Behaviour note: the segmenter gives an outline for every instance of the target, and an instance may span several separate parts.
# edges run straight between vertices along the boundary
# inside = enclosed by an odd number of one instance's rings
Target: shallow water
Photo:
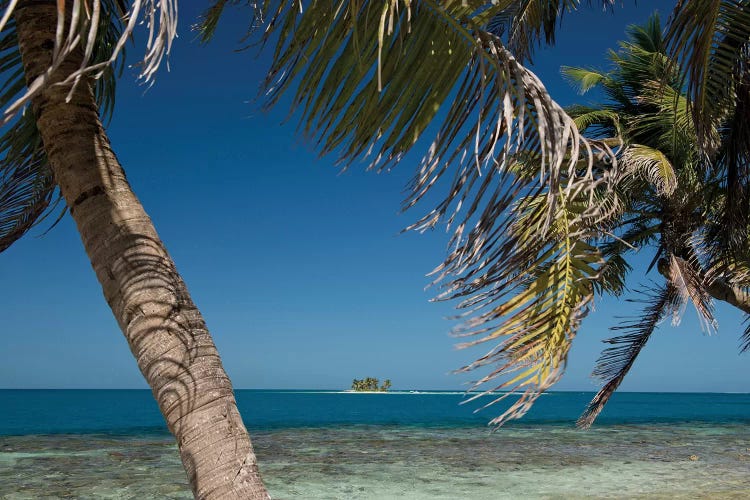
[[[493,433],[477,428],[425,428],[402,426],[356,426],[284,429],[254,432],[254,440],[263,475],[274,498],[341,499],[380,499],[617,498],[750,498],[750,432],[745,425],[672,424],[663,426],[615,426],[583,432],[568,428],[550,426],[509,428]],[[191,498],[178,457],[169,435],[116,436],[80,434],[74,435],[14,436],[0,437],[0,492],[5,499],[65,498]]]
[[[459,405],[463,394],[438,392],[427,394],[348,394],[320,391],[238,391],[238,405],[250,428],[262,472],[274,499],[410,499],[627,498],[750,498],[750,394],[658,394],[628,393],[615,395],[593,429],[581,432],[574,428],[575,419],[592,395],[585,393],[552,393],[541,398],[527,417],[491,433],[484,424],[500,409],[474,414],[472,405]],[[177,450],[148,391],[0,391],[0,499],[102,498],[121,499],[191,498]]]

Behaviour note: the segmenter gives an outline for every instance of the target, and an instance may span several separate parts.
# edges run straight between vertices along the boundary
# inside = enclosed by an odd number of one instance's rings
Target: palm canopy
[[[84,74],[95,77],[95,92],[100,111],[106,118],[113,110],[116,75],[123,67],[124,46],[139,21],[145,21],[149,28],[147,40],[147,52],[140,66],[140,77],[147,82],[152,79],[164,57],[168,54],[175,32],[177,15],[176,0],[99,0],[58,2],[58,20],[57,37],[50,66],[45,73],[32,82],[26,81],[18,45],[13,12],[25,5],[23,0],[4,0],[0,5],[2,12],[0,19],[0,73],[3,79],[0,94],[0,108],[4,114],[1,120],[4,129],[0,141],[0,252],[6,249],[48,214],[56,199],[55,185],[32,113],[22,112],[32,97],[44,88],[49,77],[66,57],[75,50],[83,53],[81,68],[61,84],[75,85]]]
[[[523,393],[493,424],[522,416],[541,392],[550,387],[563,373],[570,344],[590,304],[602,260],[599,250],[590,243],[592,225],[615,211],[618,202],[607,188],[611,173],[600,166],[615,159],[607,144],[582,138],[570,117],[554,102],[539,79],[514,56],[498,33],[526,58],[537,41],[551,40],[561,13],[578,5],[578,1],[421,1],[391,0],[384,2],[321,0],[301,3],[296,1],[265,2],[256,19],[265,26],[261,41],[274,44],[274,59],[266,82],[269,106],[277,102],[284,92],[292,92],[306,133],[317,141],[322,153],[336,153],[342,166],[364,157],[370,169],[390,169],[428,133],[435,134],[410,184],[404,207],[409,209],[440,188],[446,194],[436,207],[407,229],[427,230],[444,221],[452,233],[447,259],[434,271],[435,282],[443,287],[438,299],[456,299],[464,322],[456,334],[467,338],[462,346],[493,343],[488,352],[461,370],[490,369],[471,387],[480,391],[511,390]],[[236,2],[222,1],[207,12],[203,34],[208,39],[224,6]]]
[[[622,285],[630,268],[626,260],[628,253],[651,245],[655,250],[654,264],[663,276],[664,283],[645,292],[644,313],[614,328],[625,333],[606,341],[614,346],[605,350],[593,374],[606,382],[578,422],[584,428],[590,425],[619,385],[661,320],[670,315],[677,319],[686,303],[692,302],[700,314],[708,331],[714,328],[712,296],[726,301],[728,292],[743,294],[750,284],[744,271],[750,260],[736,260],[729,266],[716,239],[728,230],[723,223],[728,206],[726,182],[719,167],[702,153],[693,115],[683,86],[685,78],[678,65],[667,56],[667,42],[663,36],[658,16],[654,15],[646,25],[629,27],[627,41],[621,43],[620,50],[609,54],[613,69],[606,72],[580,68],[565,68],[564,73],[584,92],[595,87],[601,88],[608,100],[599,106],[575,106],[568,110],[585,133],[603,140],[616,137],[622,144],[618,151],[620,162],[619,174],[613,185],[623,203],[622,212],[610,225],[597,244],[609,263],[603,274],[609,276],[612,282]],[[746,313],[750,312],[750,304],[728,300]],[[618,294],[623,291],[623,286],[602,291]],[[731,136],[732,130],[723,130],[722,138]],[[747,225],[743,231],[746,245]]]
[[[693,1],[679,0],[675,8],[673,18],[666,36],[669,52],[685,69],[689,107],[695,122],[699,147],[725,181],[726,209],[724,213],[723,228],[713,241],[721,248],[723,265],[730,263],[735,267],[748,260],[747,228],[750,223],[750,131],[746,119],[750,112],[750,0],[717,0]]]

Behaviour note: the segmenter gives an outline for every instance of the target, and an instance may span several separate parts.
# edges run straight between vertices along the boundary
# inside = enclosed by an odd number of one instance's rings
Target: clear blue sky
[[[268,60],[250,51],[235,53],[250,12],[238,9],[224,20],[215,43],[200,47],[189,29],[197,14],[194,2],[182,2],[180,35],[170,60],[171,72],[162,71],[154,87],[147,91],[135,84],[128,71],[120,83],[115,117],[109,127],[113,145],[135,189],[172,254],[207,322],[236,388],[345,388],[354,377],[392,378],[395,388],[463,388],[468,378],[448,374],[484,351],[456,351],[450,336],[452,305],[429,303],[426,274],[444,258],[446,233],[397,234],[422,212],[398,213],[402,190],[419,157],[412,154],[390,174],[366,173],[356,167],[340,176],[330,157],[318,159],[311,145],[297,135],[294,120],[284,124],[287,108],[261,113],[253,101]],[[42,238],[38,229],[0,256],[0,329],[0,388],[142,388],[146,386],[106,304],[70,217]],[[720,333],[709,338],[701,333],[695,312],[688,309],[679,328],[663,325],[646,348],[622,388],[626,390],[675,391],[750,391],[750,358],[738,354],[741,315],[719,305]],[[626,0],[612,15],[595,7],[566,17],[555,48],[537,51],[535,69],[560,103],[583,102],[558,75],[560,64],[605,66],[604,52],[623,37],[625,25],[644,21],[654,7],[668,13],[673,1],[638,2]],[[570,356],[568,372],[556,390],[595,390],[589,374],[616,317],[633,309],[626,301],[603,300],[584,323]],[[647,282],[641,267],[631,283]]]

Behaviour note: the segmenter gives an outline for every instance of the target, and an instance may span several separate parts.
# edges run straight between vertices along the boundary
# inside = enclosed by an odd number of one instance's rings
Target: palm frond
[[[565,66],[561,66],[561,74],[575,87],[579,94],[584,94],[595,87],[611,80],[611,78],[605,73],[593,69]]]
[[[605,349],[598,360],[592,376],[605,382],[602,389],[597,393],[577,422],[577,427],[585,429],[591,426],[613,394],[622,382],[659,323],[669,314],[673,314],[677,307],[678,298],[676,289],[668,283],[660,288],[643,292],[646,296],[643,301],[646,305],[643,313],[611,329],[624,331],[628,333],[603,341],[613,346]]]
[[[680,309],[684,309],[684,305],[691,302],[698,313],[701,323],[701,328],[709,333],[716,330],[716,321],[713,314],[713,304],[710,296],[707,291],[707,286],[697,265],[687,260],[672,254],[669,258],[669,280],[671,285],[676,289],[682,305]],[[675,322],[679,322],[679,316],[675,316]]]
[[[580,0],[516,0],[493,19],[493,23],[490,30],[496,34],[507,34],[507,47],[519,60],[523,61],[531,58],[535,47],[543,43],[549,45],[554,44],[557,27],[562,21],[564,15],[580,8]],[[599,4],[604,9],[611,8],[617,0],[600,0]]]
[[[667,36],[670,53],[685,69],[688,76],[688,95],[695,118],[699,144],[712,157],[719,146],[718,127],[733,104],[735,89],[734,73],[744,56],[744,48],[750,40],[750,3],[746,0],[714,0],[692,1],[680,0],[675,7]]]
[[[3,107],[3,115],[0,125],[8,124],[31,98],[48,85],[51,75],[68,56],[76,51],[83,52],[81,67],[58,84],[71,84],[74,88],[85,74],[98,79],[117,63],[126,43],[139,23],[145,24],[147,28],[145,56],[140,65],[139,78],[146,82],[151,81],[163,60],[169,54],[172,42],[176,34],[177,12],[177,0],[135,0],[129,5],[123,0],[74,0],[70,2],[57,1],[58,26],[52,60],[49,69],[33,81],[15,100]],[[102,28],[115,17],[121,20],[126,19],[119,37],[111,41],[105,51],[109,57],[102,58],[95,52],[102,49]],[[26,2],[6,1],[1,5],[4,9],[0,21],[0,33],[10,28],[13,12],[26,6]]]
[[[660,150],[637,144],[632,144],[625,147],[621,153],[619,159],[622,164],[622,169],[624,173],[632,175],[636,174],[640,175],[650,184],[654,187],[657,194],[661,196],[669,196],[674,192],[677,186],[677,177],[674,169],[671,163],[665,154]]]
[[[511,11],[512,15],[509,22],[508,39],[508,47],[521,61],[530,57],[535,46],[543,40],[548,44],[554,43],[556,27],[565,12],[570,12],[578,7],[578,0],[518,0]]]
[[[205,43],[212,39],[218,26],[219,21],[223,13],[226,6],[231,3],[233,4],[238,2],[232,2],[229,0],[217,0],[207,9],[203,12],[197,24],[193,25],[193,30],[197,31],[201,42]]]
[[[392,0],[383,7],[375,7],[372,2],[319,1],[311,3],[303,16],[299,14],[297,2],[286,2],[271,19],[268,34],[275,29],[279,34],[275,60],[269,76],[270,104],[275,102],[297,76],[300,81],[293,105],[303,107],[302,118],[307,133],[318,138],[322,154],[340,150],[340,160],[346,164],[363,155],[371,156],[370,168],[387,169],[404,156],[434,119],[445,117],[413,185],[406,206],[412,206],[444,174],[449,164],[457,166],[458,174],[451,190],[453,198],[477,180],[485,169],[504,170],[512,153],[525,149],[540,153],[540,178],[556,182],[564,165],[571,174],[568,186],[581,179],[575,173],[580,156],[587,150],[570,118],[553,102],[537,77],[517,62],[496,38],[479,29],[475,17],[486,16],[487,10],[477,10],[482,3],[453,2],[445,6],[429,1],[415,3]],[[430,216],[430,221],[439,219],[446,211],[440,210]],[[446,101],[453,101],[448,110],[438,111]],[[558,191],[553,185],[550,197]]]
[[[593,280],[597,277],[602,260],[599,251],[587,242],[586,232],[573,221],[579,220],[576,210],[583,210],[584,202],[560,204],[551,232],[554,236],[544,240],[537,239],[535,227],[542,224],[546,212],[545,197],[541,194],[535,198],[524,200],[513,209],[513,221],[507,228],[508,237],[503,239],[489,261],[468,267],[461,276],[449,283],[441,298],[465,298],[458,307],[467,311],[463,316],[471,316],[455,333],[460,337],[477,337],[458,346],[464,348],[488,342],[498,342],[488,353],[458,371],[468,372],[491,364],[495,367],[488,374],[476,381],[471,389],[485,391],[467,400],[471,401],[496,391],[510,391],[492,400],[485,407],[498,403],[517,391],[524,392],[505,412],[492,420],[491,424],[501,425],[507,420],[523,416],[542,392],[552,386],[564,371],[570,346],[593,298]]]
[[[736,87],[734,107],[731,115],[726,122],[717,161],[720,175],[726,179],[726,195],[722,205],[720,228],[714,242],[726,263],[750,262],[750,242],[748,238],[750,231],[750,124],[747,119],[750,114],[750,47],[745,54],[743,67],[738,69],[735,76]]]
[[[6,154],[0,162],[0,252],[4,251],[37,223],[43,216],[53,198],[55,187],[33,116],[28,112],[22,116],[15,125],[0,138],[0,150]]]
[[[621,254],[616,254],[604,259],[604,263],[601,266],[597,277],[593,281],[594,287],[596,292],[601,295],[608,294],[619,296],[626,291],[626,279],[627,275],[633,268]]]
[[[565,110],[571,117],[577,128],[588,137],[604,140],[615,138],[621,138],[621,131],[620,118],[616,113],[609,110],[595,109],[582,106],[571,106]],[[621,139],[617,139],[618,144]]]
[[[630,136],[669,156],[673,164],[681,164],[686,166],[699,167],[697,159],[699,157],[696,145],[695,125],[685,95],[679,90],[655,80],[643,81],[640,91],[639,100],[640,113],[634,113],[630,121]]]
[[[742,352],[747,352],[750,348],[750,315],[746,315],[744,320],[747,326],[746,326],[744,331],[741,337],[740,350]]]
[[[361,156],[370,157],[369,168],[388,169],[401,159],[434,121],[438,121],[436,136],[411,183],[404,209],[417,204],[426,194],[445,182],[448,193],[443,202],[407,229],[426,230],[444,219],[453,233],[448,246],[453,249],[434,275],[445,288],[438,299],[458,299],[466,322],[459,335],[478,335],[469,345],[495,340],[500,344],[464,371],[495,363],[500,366],[476,383],[483,387],[519,368],[521,372],[498,386],[525,390],[521,399],[492,423],[522,416],[540,392],[555,382],[564,369],[568,348],[593,294],[591,280],[601,259],[597,249],[585,242],[588,223],[606,216],[617,207],[613,199],[594,204],[598,189],[606,193],[607,176],[595,172],[596,154],[612,159],[613,153],[602,143],[583,141],[571,118],[552,100],[538,78],[515,59],[497,37],[481,29],[508,2],[447,2],[390,0],[384,3],[321,0],[309,3],[300,15],[298,2],[284,2],[270,18],[266,39],[275,31],[279,37],[268,82],[271,105],[298,80],[293,104],[301,109],[305,132],[318,139],[322,153],[337,152],[344,166]]]
[[[248,37],[258,29],[262,27],[265,22],[265,9],[269,9],[271,3],[267,2],[247,0],[214,0],[212,4],[202,13],[197,22],[191,28],[198,33],[198,37],[201,43],[207,43],[213,38],[221,18],[227,6],[234,6],[244,4],[252,9],[252,18],[247,31]],[[304,9],[300,1],[299,8]]]
[[[525,372],[502,384],[524,389],[524,396],[493,423],[521,416],[541,392],[555,382],[563,370],[570,343],[593,295],[592,281],[602,260],[597,249],[586,242],[590,226],[618,211],[618,201],[607,186],[616,173],[616,158],[606,142],[583,140],[571,118],[553,101],[538,78],[522,65],[487,27],[517,6],[546,3],[510,0],[449,2],[394,0],[379,3],[318,0],[304,4],[289,0],[278,2],[267,0],[260,10],[269,17],[263,43],[278,35],[272,66],[267,79],[268,105],[273,105],[297,81],[292,107],[301,109],[305,133],[318,139],[321,154],[336,152],[345,167],[359,157],[369,158],[369,169],[385,170],[395,165],[419,140],[429,127],[436,127],[437,134],[410,184],[404,210],[414,206],[439,184],[447,183],[447,197],[407,230],[426,230],[445,220],[452,235],[448,246],[454,249],[434,273],[445,288],[439,299],[460,299],[466,322],[460,335],[486,335],[472,345],[497,338],[501,344],[465,370],[493,363],[504,364],[477,384],[477,388],[519,368]],[[220,12],[219,5],[202,24],[209,37]],[[544,11],[560,13],[554,1]]]

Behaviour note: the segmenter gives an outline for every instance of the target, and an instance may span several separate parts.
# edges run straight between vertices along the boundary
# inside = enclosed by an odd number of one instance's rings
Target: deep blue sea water
[[[617,393],[590,432],[575,430],[574,423],[593,393],[551,393],[543,395],[526,417],[491,434],[485,424],[502,409],[491,408],[475,413],[480,403],[459,404],[466,397],[461,393],[439,392],[362,394],[327,391],[282,391],[238,390],[237,401],[252,436],[264,477],[275,498],[387,499],[468,498],[750,498],[750,394]],[[149,391],[133,390],[0,390],[0,498],[190,498],[175,448]]]
[[[476,412],[481,405],[477,402],[462,403],[466,398],[463,393],[442,391],[397,392],[384,394],[349,393],[337,391],[301,391],[239,390],[236,394],[239,407],[248,428],[260,430],[341,425],[400,425],[404,426],[481,427],[500,411],[501,405]],[[119,434],[167,431],[150,391],[146,390],[0,390],[0,435],[80,433],[102,433]],[[709,423],[750,423],[750,394],[682,393],[616,393],[597,421],[597,425],[694,422]],[[511,422],[509,426],[549,425],[572,426],[593,395],[587,392],[552,392],[543,395],[523,420]]]

